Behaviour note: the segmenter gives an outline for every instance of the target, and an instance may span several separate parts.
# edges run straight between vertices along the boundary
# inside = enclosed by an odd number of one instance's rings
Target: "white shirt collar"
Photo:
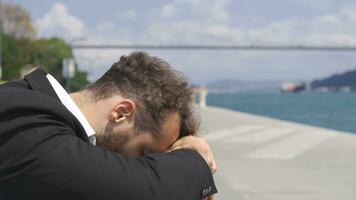
[[[96,145],[95,131],[94,130],[85,117],[78,107],[67,92],[65,90],[55,78],[49,74],[45,75],[62,103],[76,118],[80,123],[86,132],[88,136],[91,143],[95,145]]]

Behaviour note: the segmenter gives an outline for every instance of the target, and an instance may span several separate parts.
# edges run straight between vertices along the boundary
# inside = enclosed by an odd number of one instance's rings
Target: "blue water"
[[[311,93],[289,94],[283,94],[276,92],[269,93],[248,93],[226,94],[209,94],[207,98],[207,105],[216,106],[269,117],[281,119],[333,129],[356,133],[356,93]]]

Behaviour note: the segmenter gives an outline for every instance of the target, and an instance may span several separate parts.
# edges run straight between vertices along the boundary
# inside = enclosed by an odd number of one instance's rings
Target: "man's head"
[[[98,144],[106,147],[112,150],[122,152],[129,155],[136,156],[146,152],[161,152],[167,150],[178,138],[186,135],[195,134],[197,127],[196,121],[192,115],[192,89],[188,84],[186,78],[180,73],[172,69],[165,61],[142,52],[137,52],[126,56],[122,56],[118,62],[114,63],[110,69],[99,79],[84,90],[91,102],[84,113],[97,132],[96,136]]]

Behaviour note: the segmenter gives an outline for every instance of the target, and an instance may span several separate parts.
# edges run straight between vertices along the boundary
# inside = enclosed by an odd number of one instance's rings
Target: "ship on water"
[[[283,93],[294,93],[299,92],[305,90],[305,85],[303,84],[291,82],[284,82],[286,83],[282,83],[280,90]]]

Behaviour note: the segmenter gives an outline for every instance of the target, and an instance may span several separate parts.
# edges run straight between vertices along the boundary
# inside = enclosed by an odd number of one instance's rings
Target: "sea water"
[[[211,106],[216,106],[254,114],[280,119],[328,128],[333,129],[356,133],[356,93],[296,93],[264,92],[246,92],[242,93],[234,93],[212,94],[208,94],[207,99],[207,104]]]

